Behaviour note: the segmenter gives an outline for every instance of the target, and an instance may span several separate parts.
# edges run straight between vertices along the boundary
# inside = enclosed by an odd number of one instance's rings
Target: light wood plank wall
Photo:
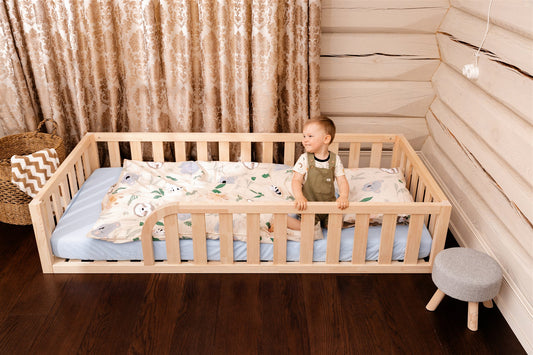
[[[496,303],[527,352],[533,353],[531,333],[533,326],[533,77],[533,2],[520,0],[494,0],[491,12],[491,24],[479,58],[479,79],[472,82],[461,74],[462,66],[474,62],[474,55],[485,31],[489,0],[450,0],[451,6],[437,32],[437,39],[442,62],[432,79],[437,98],[430,106],[426,116],[430,134],[422,148],[423,155],[438,177],[453,205],[451,229],[461,245],[484,251],[496,259],[504,270],[504,282]]]
[[[321,72],[320,97],[321,111],[335,121],[339,132],[376,133],[403,133],[416,150],[420,150],[429,133],[424,115],[435,96],[430,79],[441,62],[435,34],[449,6],[448,0],[322,0]]]

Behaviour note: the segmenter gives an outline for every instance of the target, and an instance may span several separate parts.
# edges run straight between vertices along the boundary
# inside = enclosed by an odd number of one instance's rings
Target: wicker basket
[[[13,155],[27,155],[46,148],[55,148],[61,163],[65,158],[65,149],[62,138],[56,135],[57,123],[50,119],[45,119],[39,123],[37,130],[33,132],[10,135],[0,138],[0,179],[11,181],[11,165],[10,160]],[[53,129],[51,134],[39,132],[42,126],[48,121],[53,123]]]
[[[16,134],[0,138],[0,222],[19,225],[28,225],[32,224],[29,208],[29,204],[32,198],[20,190],[16,185],[11,182],[11,164],[10,160],[12,155],[27,155],[46,148],[54,148],[58,154],[61,163],[65,158],[65,149],[62,138],[56,135],[57,125],[55,121],[47,119],[40,122],[35,132]],[[49,121],[53,123],[53,130],[51,134],[43,133],[39,132],[42,126]]]
[[[23,192],[14,184],[6,180],[0,180],[0,222],[19,225],[28,225],[32,224],[29,208],[29,204],[32,200],[32,198]]]

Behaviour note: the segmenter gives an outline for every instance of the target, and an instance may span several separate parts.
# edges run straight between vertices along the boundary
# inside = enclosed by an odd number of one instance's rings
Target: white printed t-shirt
[[[307,173],[309,165],[308,164],[307,153],[303,153],[299,158],[293,168],[294,171],[303,175],[304,175],[304,182],[307,177]],[[345,175],[344,169],[343,165],[339,156],[337,154],[335,168],[334,177]],[[315,166],[318,168],[329,168],[329,158],[324,161],[317,160],[315,156]]]

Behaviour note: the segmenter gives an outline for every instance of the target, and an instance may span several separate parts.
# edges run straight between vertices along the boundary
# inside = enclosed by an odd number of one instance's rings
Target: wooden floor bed
[[[217,151],[218,161],[230,161],[230,156],[237,155],[244,161],[252,161],[254,148],[261,148],[261,162],[273,162],[275,152],[281,152],[285,164],[293,166],[301,134],[169,133],[88,133],[68,156],[50,180],[30,204],[30,209],[43,273],[160,273],[164,272],[255,273],[430,273],[435,256],[444,246],[451,210],[450,203],[403,135],[337,134],[331,148],[348,162],[344,167],[400,167],[406,178],[407,186],[415,202],[411,203],[351,203],[349,208],[341,212],[334,203],[310,203],[302,215],[302,235],[300,243],[300,258],[298,262],[286,261],[287,238],[286,233],[287,213],[298,213],[291,202],[254,204],[228,203],[213,204],[183,203],[161,207],[148,216],[143,228],[142,245],[143,261],[90,261],[62,259],[53,255],[50,238],[59,220],[72,199],[90,175],[101,166],[122,167],[123,158],[120,147],[126,145],[130,152],[126,158],[137,160],[162,161],[171,156],[173,161],[185,161],[191,148],[197,153],[197,160],[209,160],[210,150]],[[191,213],[193,224],[193,244],[194,260],[181,261],[176,219],[178,213]],[[272,213],[275,233],[273,261],[260,261],[259,213]],[[232,214],[247,214],[247,261],[235,262],[233,257]],[[208,261],[206,256],[205,213],[220,214],[220,261]],[[329,214],[326,261],[322,262],[313,261],[313,247],[314,217],[316,213]],[[355,225],[353,254],[350,262],[339,262],[339,251],[342,222],[342,213],[355,213],[357,217]],[[384,214],[378,261],[365,261],[365,255],[370,214]],[[409,213],[410,219],[404,258],[398,261],[391,260],[397,216]],[[165,222],[167,260],[155,260],[150,232],[153,225],[162,218]],[[424,223],[432,237],[430,256],[424,259],[418,259],[421,235]]]

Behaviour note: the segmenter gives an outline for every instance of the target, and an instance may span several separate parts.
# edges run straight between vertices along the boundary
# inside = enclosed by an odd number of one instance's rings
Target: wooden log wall
[[[335,121],[339,132],[376,133],[403,133],[416,151],[420,150],[429,133],[424,116],[435,96],[430,79],[441,62],[435,34],[449,6],[449,0],[322,0],[321,74],[321,111]]]
[[[437,32],[437,39],[442,62],[431,80],[437,96],[426,114],[430,135],[422,147],[423,155],[438,177],[453,205],[451,224],[452,232],[461,245],[481,250],[494,257],[503,268],[504,282],[496,303],[527,352],[533,352],[533,339],[531,335],[533,324],[533,96],[533,2],[517,0],[493,0],[490,27],[478,61],[480,74],[478,80],[470,80],[461,74],[463,65],[475,62],[474,55],[480,45],[485,31],[489,0],[450,0],[451,6]]]

